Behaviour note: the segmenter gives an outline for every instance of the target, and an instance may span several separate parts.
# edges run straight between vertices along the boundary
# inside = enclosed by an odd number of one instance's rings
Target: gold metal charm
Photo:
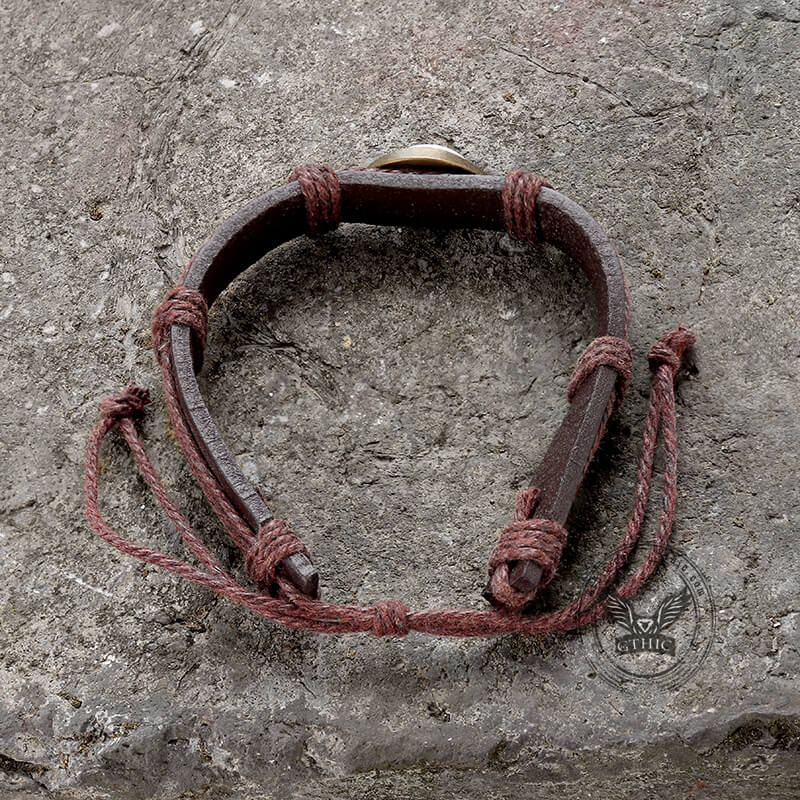
[[[485,174],[485,171],[450,148],[433,144],[418,144],[394,150],[374,160],[368,167],[375,168],[421,167],[447,172]]]

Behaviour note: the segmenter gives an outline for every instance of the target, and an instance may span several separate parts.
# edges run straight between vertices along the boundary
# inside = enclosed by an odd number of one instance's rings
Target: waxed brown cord
[[[501,532],[498,543],[493,550],[489,560],[489,575],[491,592],[496,601],[510,609],[519,609],[532,602],[538,589],[551,581],[559,564],[562,551],[567,539],[567,532],[561,524],[553,520],[532,517],[540,492],[536,486],[518,491],[512,523]],[[541,570],[541,578],[537,586],[526,592],[515,589],[510,583],[510,569],[516,561],[533,561]]]
[[[489,584],[494,601],[510,609],[522,609],[533,601],[538,590],[551,581],[556,572],[567,537],[567,530],[555,520],[533,516],[539,493],[538,487],[530,487],[518,492],[512,523],[503,530],[489,560]],[[537,201],[541,188],[551,186],[543,177],[520,170],[510,173],[505,180],[502,194],[506,229],[512,238],[533,242],[540,240]],[[618,337],[602,336],[594,339],[581,356],[569,382],[568,395],[570,402],[582,384],[599,366],[606,365],[617,371],[618,379],[609,405],[609,413],[619,408],[630,380],[632,357],[630,346],[626,340]],[[526,591],[513,588],[511,580],[511,569],[518,561],[530,561],[539,568],[541,577],[536,585]],[[602,427],[598,432],[595,450],[603,431]]]
[[[540,239],[539,223],[536,202],[541,188],[552,186],[542,176],[536,175],[523,170],[519,170],[509,174],[506,178],[502,194],[506,227],[510,236],[523,241],[535,242]]]
[[[282,561],[294,554],[301,553],[309,557],[307,549],[284,519],[272,519],[263,525],[245,555],[245,563],[248,576],[262,591],[271,592],[275,591],[277,571]]]
[[[243,552],[247,571],[259,590],[254,592],[240,585],[213,556],[168,496],[136,433],[133,418],[140,417],[149,398],[147,390],[133,386],[101,403],[101,419],[92,432],[86,454],[85,509],[88,522],[101,538],[123,552],[218,592],[259,614],[290,627],[330,633],[369,632],[379,636],[403,636],[412,630],[441,635],[470,636],[516,632],[541,633],[570,630],[585,625],[607,613],[601,596],[618,577],[639,537],[648,502],[658,430],[662,430],[665,458],[662,512],[655,541],[640,567],[615,591],[623,598],[636,592],[656,568],[670,537],[677,493],[677,447],[673,383],[684,353],[695,338],[680,326],[658,340],[649,353],[653,379],[633,507],[622,542],[584,593],[559,610],[531,615],[512,613],[520,598],[509,596],[502,601],[507,608],[483,610],[465,608],[410,610],[400,600],[389,598],[368,606],[337,604],[304,595],[281,573],[280,562],[292,552],[307,552],[285,520],[271,520],[255,535],[228,498],[201,454],[184,418],[173,376],[168,334],[171,324],[185,325],[204,341],[207,313],[205,301],[200,294],[179,284],[156,313],[154,321],[154,348],[162,370],[166,402],[175,433],[191,468],[218,517]],[[147,484],[201,567],[195,567],[183,561],[126,540],[111,529],[100,514],[98,492],[100,446],[106,434],[118,425]],[[553,577],[566,533],[555,521],[532,519],[538,494],[533,486],[518,493],[514,517],[490,559],[491,581],[503,592],[504,573],[511,562],[529,557],[543,566],[543,583]],[[602,363],[614,367],[614,359],[624,359],[623,347],[599,344],[576,370],[576,386]],[[520,209],[533,207],[514,196],[514,225],[524,224],[519,218]]]
[[[309,164],[296,167],[290,175],[290,180],[297,180],[302,192],[306,209],[307,234],[313,237],[333,229],[338,225],[341,212],[341,185],[335,170],[328,166]]]
[[[118,395],[113,395],[101,401],[99,407],[101,417],[112,422],[116,422],[125,419],[137,419],[143,416],[145,406],[151,402],[149,390],[132,385],[124,392]]]
[[[154,314],[152,330],[154,337],[154,343],[160,360],[158,349],[168,347],[166,334],[172,324],[179,324],[191,328],[195,350],[195,358],[198,365],[202,360],[207,337],[208,305],[202,294],[180,283],[171,289],[164,301],[158,306]]]
[[[201,293],[180,284],[171,290],[154,314],[152,330],[154,351],[161,366],[167,404],[175,433],[191,469],[215,512],[242,552],[249,577],[262,591],[273,592],[276,588],[276,574],[281,561],[295,553],[309,554],[286,520],[276,519],[270,520],[255,534],[232,505],[219,481],[208,467],[187,425],[174,382],[168,338],[170,327],[176,323],[191,328],[199,347],[204,345],[207,336],[208,306]]]
[[[390,636],[403,637],[407,635],[410,629],[408,617],[409,611],[403,602],[394,598],[377,601],[374,605],[374,616],[371,631],[375,636]]]
[[[616,410],[621,404],[630,381],[632,365],[632,350],[627,340],[612,336],[602,336],[594,339],[582,353],[572,374],[568,387],[568,398],[571,403],[583,382],[600,366],[609,366],[617,372],[618,379],[611,402],[612,410]]]
[[[473,636],[513,633],[537,634],[568,631],[590,623],[608,613],[602,598],[626,563],[638,540],[648,504],[656,442],[661,427],[665,454],[663,506],[654,542],[641,565],[615,590],[620,597],[630,597],[644,584],[656,568],[669,541],[677,496],[677,444],[673,387],[676,360],[695,339],[680,326],[658,341],[651,352],[653,375],[651,399],[646,419],[633,508],[621,543],[585,591],[559,610],[531,615],[519,615],[498,610],[454,609],[430,609],[401,613],[400,606],[393,606],[393,615],[386,611],[386,600],[373,606],[340,605],[305,596],[278,573],[279,596],[245,589],[222,568],[172,502],[142,448],[132,419],[116,417],[116,410],[128,403],[135,413],[143,390],[132,386],[114,399],[115,416],[103,416],[92,432],[86,453],[85,512],[92,529],[104,540],[126,554],[155,565],[219,593],[261,615],[290,627],[328,633],[369,632],[379,635],[399,635],[405,629],[440,635]],[[162,507],[204,569],[197,568],[179,559],[126,540],[111,529],[100,514],[98,496],[99,452],[103,439],[114,425],[118,424],[141,472]]]

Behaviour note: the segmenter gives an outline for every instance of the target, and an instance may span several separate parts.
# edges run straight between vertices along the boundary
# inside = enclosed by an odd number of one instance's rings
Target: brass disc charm
[[[424,168],[445,172],[450,172],[480,174],[485,174],[485,171],[453,150],[443,146],[431,144],[418,144],[394,150],[376,159],[369,164],[369,168],[392,168],[413,167]]]

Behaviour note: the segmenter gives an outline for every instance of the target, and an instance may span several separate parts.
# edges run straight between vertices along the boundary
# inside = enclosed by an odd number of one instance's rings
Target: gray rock
[[[75,798],[725,797],[796,797],[800,719],[797,586],[800,324],[799,25],[794,3],[621,5],[481,3],[341,4],[105,4],[88,1],[30,6],[15,0],[2,16],[2,235],[0,239],[0,554],[0,796]],[[594,214],[619,248],[631,288],[635,380],[570,520],[571,543],[548,605],[568,599],[618,540],[630,506],[648,382],[645,354],[651,341],[681,319],[699,336],[692,367],[679,389],[680,497],[674,539],[708,577],[717,607],[716,638],[700,671],[676,689],[610,687],[591,671],[582,636],[446,640],[413,634],[401,641],[361,636],[325,637],[287,631],[106,547],[87,530],[81,508],[83,450],[100,399],[133,379],[154,389],[155,402],[141,426],[149,451],[186,513],[221,557],[240,567],[183,463],[167,426],[148,331],[151,312],[208,232],[249,199],[282,181],[296,163],[362,164],[391,147],[418,141],[448,143],[495,172],[534,167]],[[281,248],[241,278],[214,309],[201,387],[234,455],[309,544],[329,598],[363,603],[396,594],[412,605],[481,605],[486,556],[565,410],[568,372],[592,334],[591,300],[582,279],[557,252],[523,250],[498,235],[345,227],[317,242],[299,240]],[[177,537],[156,509],[117,441],[103,449],[103,507],[112,523],[134,538],[180,553]]]

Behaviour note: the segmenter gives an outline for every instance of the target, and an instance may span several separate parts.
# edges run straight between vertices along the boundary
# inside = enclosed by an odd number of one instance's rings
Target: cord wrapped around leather
[[[511,611],[529,604],[532,598],[508,585],[509,568],[517,561],[531,560],[540,565],[543,585],[553,578],[567,534],[557,521],[534,517],[538,495],[535,486],[519,492],[512,523],[505,529],[489,563],[493,591],[502,607],[482,610],[469,608],[410,610],[398,599],[388,598],[369,606],[333,603],[301,591],[288,578],[280,566],[288,555],[308,552],[285,520],[273,520],[254,533],[229,498],[199,449],[187,424],[176,388],[167,338],[171,326],[189,327],[201,352],[206,332],[207,304],[201,294],[179,283],[154,317],[154,349],[162,370],[166,403],[174,429],[193,471],[217,516],[240,548],[256,591],[243,587],[211,553],[171,499],[142,446],[134,424],[149,400],[148,390],[133,385],[101,403],[101,419],[94,428],[86,451],[85,512],[90,525],[102,539],[125,553],[211,589],[265,617],[288,626],[329,633],[369,632],[379,636],[403,636],[412,630],[439,635],[462,636],[566,631],[590,623],[607,612],[601,596],[616,579],[638,540],[647,507],[657,436],[662,430],[665,455],[663,505],[655,541],[641,566],[616,590],[621,598],[634,594],[654,571],[670,538],[677,494],[677,445],[673,384],[685,351],[695,338],[681,325],[657,341],[648,355],[653,373],[651,394],[638,469],[634,504],[622,542],[586,591],[558,611],[522,614]],[[101,517],[98,498],[99,454],[103,438],[118,426],[146,483],[200,565],[196,567],[182,560],[129,541],[115,533]],[[619,381],[613,405],[620,399],[630,375],[629,351],[619,341],[595,341],[580,360],[570,385],[571,397],[594,370],[607,365],[618,371]],[[521,208],[535,217],[535,197],[527,205],[518,185],[511,193],[513,225],[520,225]],[[521,180],[538,194],[542,184]],[[325,225],[335,219],[325,211]]]

